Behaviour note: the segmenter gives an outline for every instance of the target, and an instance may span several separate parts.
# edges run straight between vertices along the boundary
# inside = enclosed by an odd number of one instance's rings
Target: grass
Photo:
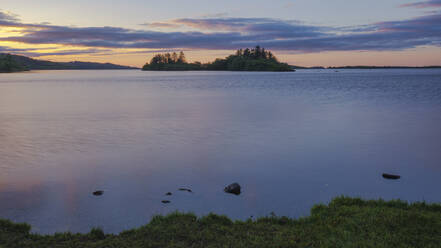
[[[117,235],[113,234],[105,234],[100,228],[94,228],[90,233],[84,234],[58,233],[51,235],[40,235],[30,233],[31,227],[27,224],[18,224],[5,220],[0,220],[0,248],[53,247],[59,248],[64,247],[116,247],[120,248],[129,247],[375,247],[379,248],[384,247],[441,247],[441,204],[415,203],[411,204],[401,201],[391,201],[375,200],[367,201],[356,198],[338,197],[333,200],[327,205],[317,205],[312,208],[310,217],[295,219],[275,216],[245,221],[233,221],[226,217],[212,214],[199,218],[192,214],[173,213],[166,216],[155,216],[150,223],[142,227],[125,231]]]

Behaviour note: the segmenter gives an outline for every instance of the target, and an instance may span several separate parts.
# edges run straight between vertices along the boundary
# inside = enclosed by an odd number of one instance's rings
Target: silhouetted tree
[[[248,48],[246,48],[243,53],[243,56],[248,57],[251,55],[250,49]]]
[[[168,63],[173,63],[172,59],[171,58],[171,54],[170,53],[166,53],[165,56],[165,61],[163,61],[167,64]]]
[[[178,61],[178,56],[175,51],[174,53],[173,51],[172,57],[171,55],[173,63],[177,63]]]
[[[177,61],[179,62],[177,63],[187,63],[186,58],[182,50],[180,53]]]
[[[261,53],[260,48],[260,46],[256,46],[254,50],[254,58],[260,58]]]

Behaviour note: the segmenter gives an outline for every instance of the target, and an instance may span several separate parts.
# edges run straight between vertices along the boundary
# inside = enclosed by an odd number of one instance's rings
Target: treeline
[[[22,71],[29,70],[14,59],[12,55],[8,54],[0,54],[0,72],[13,72]]]
[[[257,46],[252,49],[247,48],[237,50],[235,54],[222,59],[219,58],[212,62],[203,64],[199,62],[189,63],[186,61],[184,53],[182,51],[178,54],[174,53],[168,53],[155,55],[151,60],[150,63],[146,63],[142,69],[145,70],[162,70],[166,71],[179,70],[208,70],[231,71],[293,71],[293,68],[287,64],[279,62],[275,56],[271,52]]]
[[[178,56],[177,52],[170,53],[158,54],[153,57],[150,61],[150,63],[146,63],[141,70],[162,70],[166,71],[181,70],[200,70],[200,63],[187,63],[185,56],[185,54],[181,51]]]

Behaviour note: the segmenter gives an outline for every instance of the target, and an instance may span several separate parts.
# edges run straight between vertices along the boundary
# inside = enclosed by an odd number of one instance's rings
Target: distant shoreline
[[[319,66],[309,67],[295,66],[291,66],[295,69],[305,69],[309,70],[316,69],[327,69],[331,70],[342,69],[441,69],[441,66],[423,66],[419,67],[409,66],[347,66],[329,67],[325,67]]]
[[[364,67],[337,67],[321,68],[313,67],[315,68],[305,67],[297,67],[292,71],[267,71],[263,70],[259,71],[248,71],[242,70],[244,71],[230,70],[210,70],[206,69],[192,70],[145,70],[143,71],[162,72],[195,72],[199,71],[212,72],[278,72],[280,73],[293,72],[297,70],[330,70],[328,71],[337,70],[377,70],[400,69],[414,69],[418,70],[431,69],[441,69],[441,66],[437,66],[435,67],[372,67],[368,68]],[[33,70],[28,69],[11,71],[1,71],[0,69],[0,74],[5,74],[25,72],[40,71],[86,71],[90,70],[93,71],[98,70],[102,71],[121,70],[135,70],[137,71],[141,68],[117,68],[119,69],[113,68],[44,68],[46,69],[40,68],[42,69],[31,69]]]
[[[77,61],[67,62],[55,62],[43,60],[38,60],[30,58],[25,56],[6,54],[0,54],[0,72],[18,72],[34,70],[119,70],[128,69],[139,70],[140,68],[119,65],[108,63],[86,62]]]
[[[326,69],[441,69],[441,66],[423,66],[419,67],[407,66],[343,66],[339,67],[329,67]]]
[[[144,68],[147,71],[243,71],[266,72],[288,72],[298,70],[332,70],[355,69],[369,70],[378,69],[441,69],[441,65],[423,66],[343,66],[333,66],[329,67],[319,66],[314,66],[308,67],[304,66],[290,65],[283,63],[275,62],[274,65],[278,66],[282,65],[283,66],[275,69],[267,66],[267,65],[254,68],[249,68],[229,69],[224,67],[216,68],[212,66],[208,68],[202,66],[196,62],[197,63],[188,63],[171,65],[171,68],[152,69]],[[33,59],[25,56],[15,55],[10,55],[14,63],[10,70],[2,70],[0,62],[0,73],[8,73],[25,72],[35,70],[139,70],[143,68],[119,65],[108,63],[84,62],[77,61],[69,62],[54,62],[50,61]],[[6,54],[0,54],[0,60],[5,58]]]

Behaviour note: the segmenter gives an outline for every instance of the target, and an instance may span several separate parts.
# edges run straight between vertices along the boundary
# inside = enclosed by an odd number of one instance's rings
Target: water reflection
[[[243,219],[252,216],[262,216],[274,212],[280,215],[297,216],[307,215],[312,205],[342,194],[374,198],[439,201],[441,148],[441,90],[439,70],[383,70],[379,71],[344,71],[336,73],[301,71],[294,73],[222,73],[204,72],[162,73],[129,71],[43,72],[5,75],[0,82],[0,217],[32,223],[35,232],[49,233],[68,230],[84,232],[99,225],[107,232],[116,232],[144,224],[155,214],[165,214],[173,210],[190,211],[200,214],[213,212]],[[234,181],[244,186],[241,196],[225,194],[222,189]],[[403,178],[393,182],[381,178],[382,172],[399,173]],[[105,190],[104,196],[96,197],[91,193],[98,189]],[[180,187],[190,187],[194,193],[176,191]],[[170,204],[161,204],[164,199],[172,200]],[[164,194],[170,191],[173,195],[167,198]]]

